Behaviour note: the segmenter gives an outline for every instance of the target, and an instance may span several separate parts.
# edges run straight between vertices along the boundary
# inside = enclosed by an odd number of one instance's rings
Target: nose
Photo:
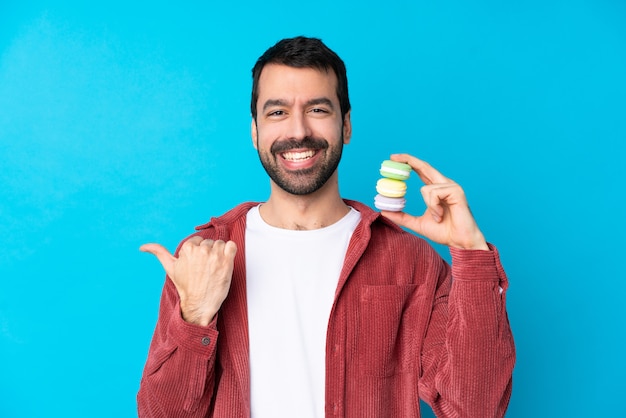
[[[289,119],[289,128],[288,137],[293,138],[291,139],[301,140],[307,137],[311,136],[311,131],[309,123],[305,115],[296,111]]]

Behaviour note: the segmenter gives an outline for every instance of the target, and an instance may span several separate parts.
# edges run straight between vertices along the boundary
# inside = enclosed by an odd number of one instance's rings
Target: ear
[[[350,111],[349,111],[345,114],[343,124],[343,143],[345,144],[349,144],[350,142],[351,137],[352,133],[352,128],[351,124]]]
[[[251,135],[254,148],[258,150],[258,135],[256,123],[256,120],[253,118],[251,122]]]

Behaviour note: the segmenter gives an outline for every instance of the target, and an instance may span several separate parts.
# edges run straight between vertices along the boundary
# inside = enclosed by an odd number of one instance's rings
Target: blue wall
[[[343,196],[372,203],[379,162],[393,152],[409,152],[425,159],[465,187],[475,214],[489,240],[499,246],[511,283],[507,304],[519,353],[509,417],[568,417],[625,416],[624,394],[624,270],[618,267],[625,249],[624,144],[626,137],[626,3],[616,0],[540,1],[426,1],[348,2],[146,2],[142,5],[112,0],[89,6],[77,1],[33,2],[3,1],[0,11],[0,417],[134,417],[135,396],[156,317],[163,276],[159,263],[137,250],[142,242],[159,241],[171,249],[194,227],[243,200],[264,200],[269,187],[251,143],[249,132],[250,69],[257,57],[279,38],[301,34],[320,37],[346,60],[350,79],[354,133],[339,169]],[[417,176],[409,180],[409,212],[422,211]],[[240,170],[228,171],[233,162]]]

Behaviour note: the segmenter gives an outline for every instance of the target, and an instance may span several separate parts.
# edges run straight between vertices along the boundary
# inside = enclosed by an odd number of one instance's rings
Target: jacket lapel
[[[249,355],[249,342],[245,266],[245,215],[235,222],[230,232],[230,237],[219,234],[221,239],[231,239],[237,244],[237,253],[235,257],[233,276],[229,293],[220,310],[220,318],[223,325],[220,330],[220,339],[221,347],[220,354],[225,374],[231,369],[238,384],[244,409],[249,410],[250,406],[250,378]]]

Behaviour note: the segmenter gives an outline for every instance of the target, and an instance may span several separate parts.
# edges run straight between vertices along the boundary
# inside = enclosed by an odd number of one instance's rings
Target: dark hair
[[[257,61],[252,70],[253,83],[252,87],[251,110],[252,116],[255,120],[257,116],[258,84],[262,69],[268,64],[281,64],[296,68],[313,68],[322,71],[333,70],[337,78],[337,95],[339,99],[342,119],[351,108],[348,93],[348,85],[345,64],[337,54],[330,49],[319,39],[300,36],[281,40],[267,50]]]

